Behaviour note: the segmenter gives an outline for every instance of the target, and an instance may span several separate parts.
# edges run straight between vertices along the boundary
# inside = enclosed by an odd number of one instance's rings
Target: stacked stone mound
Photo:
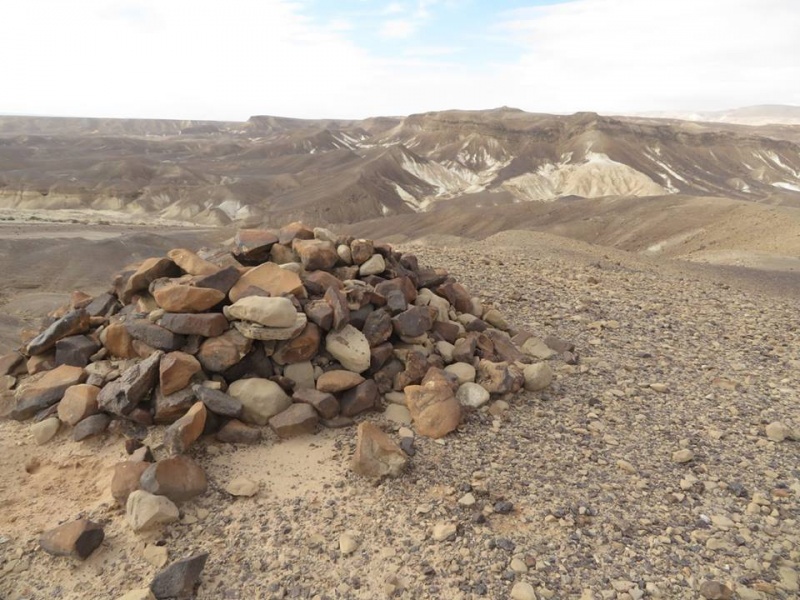
[[[337,236],[327,230],[294,223],[277,230],[240,229],[229,248],[209,251],[172,250],[164,258],[150,258],[118,274],[110,291],[94,298],[75,291],[68,306],[51,315],[43,331],[28,334],[22,351],[0,358],[0,372],[15,395],[10,417],[19,420],[35,418],[34,435],[43,444],[67,423],[76,441],[98,434],[112,426],[125,435],[134,460],[119,465],[114,480],[114,496],[126,507],[135,530],[178,517],[176,509],[159,505],[159,496],[180,503],[206,490],[204,472],[183,452],[202,435],[214,435],[223,442],[256,443],[266,425],[282,438],[313,432],[320,426],[348,426],[356,415],[393,403],[404,406],[418,434],[438,439],[457,428],[464,409],[478,408],[497,396],[546,387],[552,375],[546,362],[534,362],[573,348],[512,331],[498,310],[484,306],[443,269],[422,267],[414,256],[368,240]],[[360,428],[354,470],[372,476],[395,473],[405,464],[398,447],[377,427]],[[153,463],[151,450],[138,444],[152,424],[167,425],[164,441],[165,458]],[[135,510],[148,502],[148,510]]]

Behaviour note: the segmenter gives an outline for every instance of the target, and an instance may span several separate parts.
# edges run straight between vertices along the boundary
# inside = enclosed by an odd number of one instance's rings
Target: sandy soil
[[[773,443],[764,436],[764,424],[780,419],[800,431],[797,407],[800,376],[796,294],[784,285],[767,286],[746,269],[736,271],[662,261],[531,232],[506,232],[480,242],[412,246],[424,263],[446,267],[485,301],[499,307],[516,326],[575,341],[582,359],[577,368],[554,360],[558,379],[546,393],[525,393],[469,415],[459,432],[438,443],[419,437],[409,473],[376,486],[345,469],[354,443],[354,430],[337,430],[281,443],[268,433],[259,447],[233,447],[208,440],[191,451],[208,472],[211,488],[201,499],[182,505],[182,521],[154,534],[134,535],[107,492],[111,466],[125,456],[119,436],[75,444],[64,430],[46,446],[35,446],[27,423],[0,422],[0,597],[12,600],[47,598],[117,598],[130,589],[146,586],[158,569],[144,559],[145,543],[166,544],[171,561],[201,549],[211,553],[197,598],[509,598],[515,582],[529,582],[539,598],[628,599],[637,598],[695,598],[704,579],[722,581],[744,599],[795,598],[800,550],[800,443]],[[24,235],[13,241],[26,251],[0,255],[6,284],[0,298],[0,340],[13,347],[16,327],[30,322],[76,285],[103,290],[111,272],[129,260],[125,252],[161,254],[167,247],[202,244],[201,232],[157,232],[109,239],[46,241],[53,277],[34,279],[29,272],[43,265]],[[37,536],[47,528],[82,515],[105,523],[106,541],[85,563],[49,556],[38,548]],[[240,473],[262,484],[255,498],[233,499],[223,488]],[[455,539],[436,543],[430,532],[441,521],[459,525]],[[361,542],[358,551],[346,557],[339,551],[338,537],[349,530]],[[694,450],[694,462],[677,465],[671,457],[680,447]],[[498,514],[492,507],[504,500],[513,503],[512,514]],[[478,500],[471,508],[457,503],[470,490]],[[398,428],[376,413],[365,416],[394,431]],[[650,383],[666,383],[668,393],[654,392]]]

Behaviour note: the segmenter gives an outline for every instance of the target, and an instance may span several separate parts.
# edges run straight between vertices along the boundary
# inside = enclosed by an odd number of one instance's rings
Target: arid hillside
[[[232,223],[280,223],[300,219],[318,224],[352,223],[366,219],[429,212],[445,202],[459,202],[466,206],[550,202],[563,198],[656,197],[680,194],[707,197],[721,197],[771,205],[800,206],[800,138],[796,127],[770,125],[763,128],[640,118],[606,117],[589,112],[566,116],[541,115],[505,108],[487,111],[453,111],[351,121],[290,119],[258,116],[241,123],[178,121],[0,117],[0,209],[35,210],[65,209],[88,210],[213,225]]]

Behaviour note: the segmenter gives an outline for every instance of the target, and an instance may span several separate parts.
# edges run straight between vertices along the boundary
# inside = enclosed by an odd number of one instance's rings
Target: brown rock
[[[268,262],[250,270],[241,277],[231,289],[228,294],[231,301],[235,302],[245,296],[245,292],[250,286],[259,289],[274,297],[289,295],[300,297],[305,297],[305,290],[299,276],[294,272],[281,268],[276,264]]]
[[[269,425],[278,436],[282,438],[287,438],[305,434],[310,434],[315,432],[319,419],[317,412],[311,405],[303,403],[295,403],[280,413],[269,419]]]
[[[294,391],[293,396],[293,400],[311,405],[319,414],[324,419],[331,419],[338,415],[340,408],[339,402],[331,393],[323,392],[313,389],[301,388]]]
[[[151,349],[155,349],[162,350],[167,352],[177,350],[183,347],[186,341],[185,337],[174,333],[165,328],[150,322],[148,319],[136,319],[125,322],[125,326],[132,339],[140,341]],[[145,352],[148,356],[152,352]],[[132,346],[136,348],[135,341]]]
[[[304,311],[307,315],[309,320],[318,325],[323,331],[329,331],[333,326],[333,309],[329,303],[322,299],[309,301],[304,308]]]
[[[58,417],[63,422],[73,426],[87,417],[97,413],[99,409],[97,399],[100,390],[97,386],[85,384],[78,384],[70,387],[65,390],[63,397],[58,405]]]
[[[205,337],[217,337],[226,331],[230,324],[223,314],[217,313],[192,314],[190,313],[165,313],[158,321],[160,326],[176,334],[187,335],[197,335]]]
[[[0,356],[0,377],[11,376],[17,376],[23,374],[27,371],[25,367],[25,360],[23,355],[18,352],[12,352],[2,356]]]
[[[392,319],[387,311],[379,309],[371,312],[366,318],[362,331],[368,342],[371,348],[381,345],[391,337],[393,330]]]
[[[116,297],[110,293],[103,293],[94,298],[85,308],[86,312],[92,317],[108,317],[117,312],[120,306]]]
[[[343,282],[333,275],[325,271],[320,271],[309,272],[303,279],[304,284],[308,293],[317,296],[324,295],[329,288],[339,289],[343,289],[344,285]]]
[[[398,291],[402,292],[407,304],[411,304],[417,299],[417,290],[410,278],[405,276],[382,282],[375,286],[375,292],[387,298],[392,291]]]
[[[472,307],[472,303],[470,295],[463,285],[451,281],[443,284],[436,288],[435,293],[445,298],[455,307],[458,312],[465,313],[469,313]]]
[[[240,229],[234,238],[234,246],[232,252],[235,258],[243,265],[253,265],[260,264],[268,260],[272,246],[278,242],[278,238],[273,231],[262,229]]]
[[[205,405],[201,402],[196,402],[188,411],[187,413],[172,424],[165,433],[164,440],[164,444],[171,454],[179,454],[184,453],[195,440],[198,439],[203,432],[206,422],[206,410]]]
[[[206,288],[215,289],[227,295],[230,290],[240,278],[242,274],[239,268],[234,266],[227,266],[210,275],[200,276],[193,278],[191,285],[201,288]]]
[[[405,361],[405,369],[394,377],[393,389],[397,391],[403,390],[406,386],[414,384],[419,384],[429,369],[428,361],[423,353],[416,351],[411,351],[406,354]]]
[[[196,276],[205,276],[217,273],[221,268],[201,258],[195,253],[190,250],[180,248],[171,250],[166,254],[178,267],[188,274]]]
[[[220,373],[236,364],[249,352],[253,341],[243,336],[237,329],[230,329],[218,337],[210,338],[203,342],[197,355],[197,359],[205,370],[212,372]]]
[[[84,370],[79,367],[63,365],[41,375],[35,382],[29,382],[17,389],[15,407],[10,414],[11,418],[20,421],[33,417],[36,413],[56,403],[61,399],[68,388],[84,381],[86,377]]]
[[[194,313],[203,312],[210,309],[219,303],[225,298],[225,294],[219,290],[178,284],[165,286],[154,291],[153,296],[160,307],[169,312],[184,313]]]
[[[125,359],[138,357],[135,349],[133,346],[133,338],[128,331],[124,323],[120,322],[113,322],[108,325],[101,336],[101,340],[104,346],[112,356]]]
[[[406,401],[418,434],[432,438],[439,438],[456,429],[460,422],[461,416],[461,407],[454,394],[450,383],[443,377],[439,379],[433,379],[422,385],[410,385],[405,388]]]
[[[329,270],[335,266],[338,260],[338,255],[335,247],[331,242],[311,239],[305,240],[296,240],[293,242],[292,247],[298,254],[303,266],[307,271],[322,270]]]
[[[708,600],[730,600],[733,596],[733,591],[725,585],[716,581],[705,580],[700,584],[699,591],[702,597]]]
[[[333,330],[338,331],[345,327],[350,322],[350,311],[346,296],[343,291],[335,288],[329,288],[326,292],[323,299],[332,308],[332,326]]]
[[[352,417],[363,412],[377,407],[379,393],[377,385],[373,379],[368,379],[343,393],[341,400],[341,415],[347,417]]]
[[[477,372],[477,382],[488,391],[495,394],[499,394],[516,393],[522,388],[525,382],[525,378],[523,372],[514,365],[504,362],[493,362],[486,360],[480,360]]]
[[[229,421],[217,432],[216,437],[219,441],[227,443],[258,444],[261,439],[261,433],[260,429],[247,425],[237,419],[233,419]]]
[[[111,482],[111,491],[112,495],[118,504],[123,507],[125,506],[129,495],[140,488],[140,479],[145,470],[149,467],[150,463],[146,462],[129,461],[118,462],[114,467],[114,471]]]
[[[157,279],[179,275],[179,270],[173,261],[167,258],[150,258],[145,260],[127,280],[119,293],[120,300],[125,304],[130,303],[135,293],[148,289],[149,285]]]
[[[391,343],[387,342],[385,343],[370,349],[370,369],[372,372],[379,371],[393,355],[394,349]]]
[[[104,538],[103,528],[100,524],[84,519],[80,519],[75,521],[69,522],[47,531],[39,538],[39,543],[43,550],[51,554],[61,556],[71,556],[84,560],[101,544]]]
[[[194,375],[201,371],[201,366],[198,360],[189,354],[182,352],[171,352],[163,356],[160,363],[159,372],[159,382],[162,394],[169,395],[182,389],[188,385]]]
[[[309,228],[301,222],[293,222],[282,227],[278,233],[279,243],[285,245],[291,245],[294,240],[310,240],[314,239],[313,229]]]
[[[152,494],[165,496],[174,502],[183,502],[202,494],[207,490],[207,479],[203,470],[194,460],[184,455],[180,455],[165,459],[150,465],[143,473],[140,480],[140,488]]]
[[[374,245],[372,240],[364,239],[356,239],[351,242],[350,247],[351,255],[353,263],[360,266],[362,264],[371,258],[374,252]]]
[[[159,351],[155,353],[148,358],[125,370],[119,378],[107,384],[100,392],[97,398],[99,406],[105,411],[123,416],[128,414],[142,401],[148,396],[155,386],[158,378],[158,367],[163,353]]]
[[[521,352],[514,344],[511,340],[510,336],[505,332],[493,329],[490,329],[485,332],[485,336],[492,340],[494,352],[501,361],[508,362],[529,362],[531,359]]]
[[[357,433],[356,450],[351,462],[351,467],[354,472],[365,477],[378,478],[386,476],[395,477],[400,475],[405,468],[408,460],[406,455],[398,445],[374,424],[367,422],[362,422],[358,427]]]
[[[83,309],[78,309],[68,313],[53,323],[28,343],[24,351],[28,356],[41,354],[51,349],[55,346],[57,341],[63,338],[83,333],[89,330],[90,326],[90,315]]]
[[[274,244],[270,252],[270,260],[274,263],[280,265],[291,263],[299,263],[299,258],[294,250],[289,246],[281,244]]]
[[[154,409],[154,419],[157,424],[168,424],[174,422],[186,413],[196,400],[196,395],[192,386],[187,386],[182,389],[169,395],[164,395],[159,387],[157,390],[153,401]]]
[[[316,384],[316,389],[322,392],[336,393],[350,389],[364,382],[365,378],[354,372],[343,370],[332,370],[324,373],[318,377]]]
[[[243,321],[234,321],[233,324],[236,330],[249,339],[265,341],[286,340],[292,339],[300,335],[305,328],[308,322],[307,316],[303,313],[295,313],[295,320],[293,325],[286,327],[270,327],[251,322]]]
[[[321,338],[320,328],[315,323],[306,323],[304,329],[298,336],[286,341],[279,342],[272,358],[277,364],[281,365],[292,364],[307,361],[317,355],[319,349]]]

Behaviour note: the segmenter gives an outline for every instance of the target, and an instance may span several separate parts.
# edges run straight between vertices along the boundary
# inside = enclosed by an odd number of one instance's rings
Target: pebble
[[[360,542],[355,534],[348,532],[340,534],[339,541],[339,546],[340,552],[344,555],[349,555],[355,552],[360,547]]]
[[[252,497],[258,492],[259,484],[243,476],[238,476],[232,480],[226,485],[225,490],[231,495],[239,497]]]
[[[439,542],[447,540],[455,536],[457,532],[457,523],[440,522],[433,526],[432,535],[433,540]]]
[[[769,440],[778,443],[792,437],[792,430],[785,424],[779,421],[775,421],[767,425],[765,429],[766,435]]]
[[[733,593],[731,589],[719,582],[706,580],[699,586],[699,591],[702,596],[708,600],[730,600]]]
[[[35,442],[39,445],[45,444],[54,438],[58,432],[60,425],[60,419],[51,417],[34,424],[31,427],[31,434],[33,435]]]
[[[475,496],[471,493],[465,493],[458,501],[459,506],[469,507],[475,505],[476,501]]]
[[[516,582],[512,588],[510,596],[512,600],[538,600],[534,589],[532,585],[526,582]]]
[[[672,457],[672,461],[677,463],[682,464],[690,462],[694,459],[694,453],[689,449],[683,449],[673,452]]]

